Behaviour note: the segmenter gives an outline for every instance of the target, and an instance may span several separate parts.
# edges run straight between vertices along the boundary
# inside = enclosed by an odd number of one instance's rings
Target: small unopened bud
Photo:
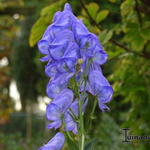
[[[83,64],[83,59],[79,58],[81,59],[77,59],[79,60],[77,61],[79,65],[82,64]]]

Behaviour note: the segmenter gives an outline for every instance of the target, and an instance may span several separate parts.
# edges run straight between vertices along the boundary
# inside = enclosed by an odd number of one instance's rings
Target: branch
[[[150,59],[150,54],[143,54],[145,53],[142,54],[132,50],[131,49],[127,47],[123,44],[122,43],[115,40],[111,38],[110,41],[112,43],[125,50],[126,52],[134,54],[138,56],[143,57],[147,59]],[[83,0],[80,0],[80,2],[83,8],[87,14],[90,20],[90,22],[94,24],[98,29],[103,30],[101,28],[92,17],[88,11],[88,9],[86,8]]]

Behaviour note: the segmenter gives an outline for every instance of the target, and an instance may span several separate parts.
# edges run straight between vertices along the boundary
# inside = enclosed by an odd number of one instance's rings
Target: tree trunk
[[[26,100],[21,98],[21,100],[22,112],[26,112],[27,103]]]

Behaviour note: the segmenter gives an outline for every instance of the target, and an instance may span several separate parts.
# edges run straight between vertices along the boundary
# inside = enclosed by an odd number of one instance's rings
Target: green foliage
[[[95,18],[99,10],[99,7],[96,3],[92,2],[93,3],[88,3],[90,4],[86,5],[86,7],[89,13],[92,17],[93,18]],[[85,11],[86,10],[82,10],[82,14],[85,16],[87,16],[87,15]],[[94,9],[93,10],[93,8],[94,8]]]
[[[103,10],[99,12],[96,18],[96,22],[99,23],[102,21],[108,16],[109,12],[108,10]]]
[[[28,149],[33,150],[37,149],[42,145],[46,143],[48,138],[49,139],[52,135],[52,133],[45,130],[45,117],[43,116],[33,115],[32,120],[32,136],[30,140],[26,140],[26,114],[20,113],[15,113],[11,115],[11,118],[9,123],[2,126],[1,124],[0,133],[0,149],[3,150],[26,150]]]
[[[85,6],[88,12],[92,19],[96,21],[98,24],[104,20],[108,15],[109,14],[109,10],[106,9],[102,10],[101,10],[99,5],[97,3],[93,2],[90,3],[86,5]],[[81,12],[81,16],[78,17],[81,18],[82,18],[84,23],[88,26],[89,30],[94,31],[92,32],[98,33],[99,31],[95,26],[91,26],[90,22],[89,17],[85,9],[82,8]]]
[[[94,146],[97,141],[96,139],[92,139],[92,140],[86,143],[84,149],[85,150],[93,150],[94,148]]]
[[[104,31],[100,32],[99,38],[102,44],[105,44],[112,38],[113,32],[112,30],[107,31],[109,30],[102,30]]]
[[[47,20],[43,17],[42,17],[38,19],[34,25],[31,30],[30,40],[29,41],[30,46],[34,46],[41,37],[45,30],[47,26],[46,21]]]
[[[121,9],[122,20],[123,19],[127,21],[130,21],[128,20],[132,21],[133,19],[133,21],[137,19],[134,13],[135,0],[125,0],[121,5],[120,7]]]

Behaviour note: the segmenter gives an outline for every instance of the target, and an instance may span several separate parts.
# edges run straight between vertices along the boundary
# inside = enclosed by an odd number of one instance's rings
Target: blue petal
[[[51,103],[47,105],[46,112],[46,116],[47,120],[52,121],[52,123],[50,123],[47,127],[48,129],[55,128],[56,129],[60,127],[62,123],[61,116],[62,116],[62,112],[60,108],[55,104],[51,102]]]
[[[98,95],[98,100],[102,103],[108,103],[111,99],[113,94],[113,90],[111,86],[104,86],[101,91],[99,97]]]
[[[39,149],[40,150],[62,150],[65,140],[65,139],[64,135],[60,132],[58,132],[50,141]]]
[[[51,102],[55,104],[60,108],[61,112],[65,112],[70,106],[73,100],[73,92],[72,91],[68,89],[65,89]]]
[[[69,3],[66,3],[64,7],[64,10],[67,11],[72,11],[72,9]]]
[[[60,14],[61,16],[61,12],[59,11],[55,13],[53,19],[54,24],[55,22],[59,17]]]
[[[59,72],[60,73],[64,73],[69,72],[69,69],[65,61],[63,60],[62,60],[58,62],[57,69]]]
[[[49,55],[47,55],[41,58],[40,59],[41,62],[51,61],[51,59]]]
[[[64,56],[66,45],[66,43],[62,43],[64,42],[60,43],[57,45],[50,45],[49,49],[50,55],[51,55],[53,59],[57,60],[62,58]]]
[[[53,121],[52,123],[48,124],[47,129],[50,129],[54,128],[55,130],[59,128],[60,126],[61,128],[62,122],[61,120],[56,120],[58,121]]]
[[[48,77],[52,77],[56,75],[57,71],[57,63],[50,63],[52,62],[48,63],[49,64],[45,66],[45,72]]]
[[[72,20],[73,16],[71,12],[67,11],[63,11],[65,12],[61,12],[57,18],[57,20],[55,20],[55,26],[63,27],[67,28],[71,28]]]
[[[75,67],[76,63],[75,59],[64,59],[65,62],[69,70],[69,71],[74,72],[75,72]]]
[[[53,36],[53,31],[52,33],[53,25],[54,24],[52,24],[48,26],[43,35],[41,39],[41,40],[45,40],[49,43],[51,43],[54,37]]]
[[[75,67],[76,63],[75,59],[69,58],[65,58],[63,59],[62,59],[58,62],[57,67],[58,72],[61,73],[73,73],[74,75],[75,71]]]
[[[94,35],[95,34],[89,33],[91,34],[84,35],[80,41],[80,48],[85,48],[89,49],[93,51],[93,50],[96,46],[98,41],[97,40]]]
[[[77,40],[79,43],[82,37],[83,36],[89,34],[89,31],[88,30],[82,22],[83,21],[77,20],[79,21],[74,22],[72,28],[73,32],[75,35],[76,40]]]
[[[104,64],[107,60],[108,56],[104,51],[100,51],[95,53],[93,58],[92,58],[94,62],[100,65]]]
[[[75,134],[77,134],[77,124],[74,120],[70,114],[71,113],[73,112],[74,115],[78,116],[78,111],[79,113],[78,108],[78,103],[77,98],[71,105],[70,107],[71,111],[69,109],[65,114],[64,118],[65,124],[65,130],[67,131],[71,131]]]
[[[48,83],[46,93],[47,91],[47,95],[51,98],[55,98],[58,94],[59,96],[59,94],[62,90],[66,88],[69,80],[73,75],[74,74],[68,73],[70,74],[66,73],[65,73],[61,75],[60,75],[57,77],[53,79]]]
[[[72,118],[68,112],[67,113],[66,112],[64,117],[65,125],[65,130],[68,131],[73,131],[74,134],[77,134],[77,124]]]
[[[46,116],[47,120],[52,121],[56,121],[60,120],[62,113],[61,109],[55,104],[52,102],[51,103],[47,105],[46,112]]]
[[[74,42],[75,42],[74,35],[72,31],[71,30],[59,28],[60,29],[62,29],[58,31],[60,32],[57,32],[56,36],[55,34],[55,38],[53,42],[54,43],[58,43],[63,41]]]
[[[70,108],[75,115],[78,116],[78,100],[77,99],[71,104]]]
[[[100,103],[99,104],[99,108],[103,111],[101,112],[110,111],[110,108],[104,104]]]
[[[67,48],[65,52],[64,57],[77,59],[79,56],[79,49],[78,45],[74,42],[69,42]]]
[[[38,48],[40,52],[40,53],[44,54],[48,54],[48,51],[49,45],[48,41],[44,40],[40,40],[38,43]]]
[[[97,96],[98,96],[99,100],[103,102],[103,103],[106,102],[110,101],[111,98],[113,94],[113,90],[109,83],[103,75],[101,71],[95,70],[96,71],[91,71],[89,75],[89,83],[91,87],[92,91],[92,95],[93,94]]]

